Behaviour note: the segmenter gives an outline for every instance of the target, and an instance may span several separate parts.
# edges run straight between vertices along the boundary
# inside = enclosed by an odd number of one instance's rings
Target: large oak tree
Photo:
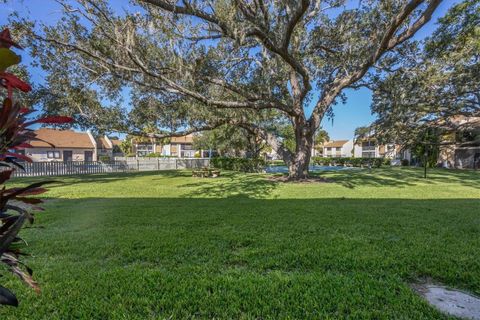
[[[325,116],[331,114],[333,105],[344,97],[341,93],[347,88],[356,88],[369,82],[371,70],[382,70],[402,54],[402,47],[431,17],[441,0],[375,0],[353,1],[331,0],[142,0],[135,9],[115,13],[104,0],[79,0],[75,2],[59,0],[64,9],[63,19],[55,26],[31,25],[30,39],[43,68],[49,72],[47,108],[71,106],[79,107],[82,117],[100,121],[103,116],[123,113],[117,106],[104,109],[99,101],[113,100],[128,87],[135,108],[149,108],[152,121],[162,130],[168,129],[170,136],[211,129],[224,125],[238,126],[262,138],[288,163],[290,179],[306,178],[315,134]],[[287,147],[281,130],[286,124],[293,128],[295,143],[293,150]],[[133,132],[143,129],[124,116],[121,123],[126,131]]]
[[[414,147],[419,144],[429,144],[434,143],[425,138],[435,132],[437,144],[448,144],[457,143],[467,145],[480,145],[480,0],[466,0],[452,7],[446,15],[440,19],[437,30],[426,40],[412,46],[410,53],[405,55],[400,64],[390,73],[377,82],[374,91],[372,109],[378,117],[371,129],[376,132],[377,136],[385,141],[393,141],[409,147]]]

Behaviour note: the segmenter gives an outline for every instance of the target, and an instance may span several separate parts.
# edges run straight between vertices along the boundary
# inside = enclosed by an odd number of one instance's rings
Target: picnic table
[[[192,177],[203,177],[201,178],[210,177],[215,178],[220,176],[220,171],[216,169],[206,167],[200,170],[193,170],[192,173]]]

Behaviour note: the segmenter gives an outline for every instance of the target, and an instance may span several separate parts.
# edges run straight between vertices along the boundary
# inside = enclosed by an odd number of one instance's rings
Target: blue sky
[[[372,97],[370,89],[361,89],[359,90],[348,90],[345,92],[348,98],[346,104],[340,104],[334,107],[334,112],[335,116],[333,120],[325,119],[322,123],[323,128],[329,132],[331,139],[349,139],[353,137],[353,133],[356,127],[370,124],[375,118],[371,113],[370,106]],[[17,11],[22,16],[27,15],[33,19],[48,23],[53,23],[58,19],[60,11],[59,5],[53,0],[8,0],[6,4],[0,4],[0,21],[6,21],[10,13]],[[422,39],[430,35],[435,29],[435,24],[438,18],[444,16],[450,7],[451,7],[460,0],[444,0],[440,5],[430,22],[426,25],[415,35],[415,39]],[[33,83],[41,83],[44,77],[44,75],[41,70],[31,67],[30,71]],[[133,6],[127,2],[129,1],[121,0],[110,1],[116,10],[120,10],[124,7]],[[22,56],[24,62],[28,64],[31,60],[27,53],[25,52],[19,52]]]

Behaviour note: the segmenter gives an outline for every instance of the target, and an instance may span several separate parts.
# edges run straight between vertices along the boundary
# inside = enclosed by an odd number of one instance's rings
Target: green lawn
[[[428,305],[410,289],[409,283],[428,278],[434,281],[480,294],[480,172],[432,170],[428,180],[421,179],[422,170],[395,168],[373,170],[357,170],[323,174],[332,182],[301,184],[274,182],[265,175],[226,174],[220,179],[191,178],[189,172],[140,173],[60,178],[65,183],[51,188],[45,212],[39,213],[35,228],[22,231],[23,237],[30,243],[28,263],[34,270],[43,291],[39,296],[9,275],[2,277],[2,283],[16,292],[20,300],[19,308],[0,307],[0,319],[179,319],[194,318],[247,319],[339,319],[447,319]],[[39,179],[21,180],[17,184]]]

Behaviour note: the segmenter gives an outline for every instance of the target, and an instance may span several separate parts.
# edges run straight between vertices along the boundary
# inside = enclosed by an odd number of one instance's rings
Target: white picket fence
[[[24,170],[19,169],[15,170],[13,176],[18,177],[45,176],[76,175],[81,174],[111,173],[120,172],[145,171],[178,170],[183,169],[195,169],[208,167],[210,163],[210,159],[206,158],[125,158],[121,159],[117,158],[113,161],[105,162],[95,161],[91,162],[79,161],[55,162],[41,162],[23,163]]]

